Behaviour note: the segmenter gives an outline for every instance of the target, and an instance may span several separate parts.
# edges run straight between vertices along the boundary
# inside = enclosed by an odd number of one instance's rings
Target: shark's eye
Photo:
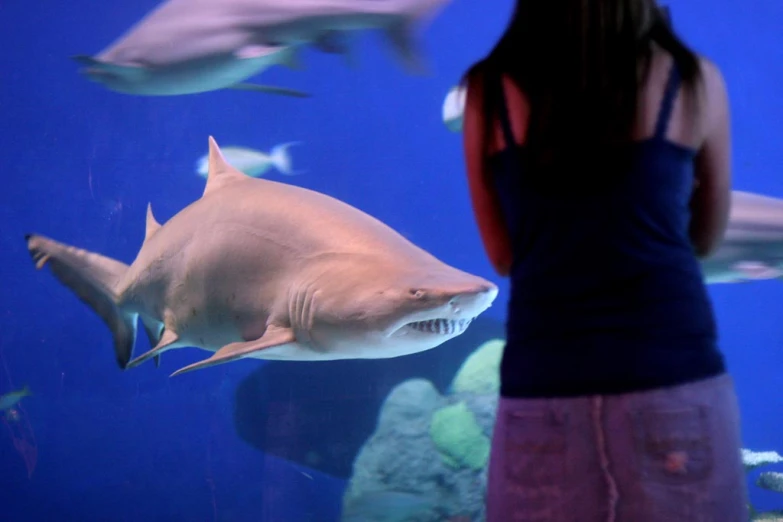
[[[421,299],[425,297],[426,296],[426,292],[424,290],[411,288],[409,291],[410,295],[416,299]]]

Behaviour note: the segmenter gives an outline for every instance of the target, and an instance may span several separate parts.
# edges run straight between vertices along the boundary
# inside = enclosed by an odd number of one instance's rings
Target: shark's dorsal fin
[[[209,139],[208,172],[206,186],[202,197],[234,182],[241,181],[249,177],[231,166],[224,158],[214,138],[210,135]]]
[[[148,241],[151,236],[159,229],[161,228],[161,224],[156,220],[152,212],[151,203],[148,203],[146,218],[146,226],[144,242]]]

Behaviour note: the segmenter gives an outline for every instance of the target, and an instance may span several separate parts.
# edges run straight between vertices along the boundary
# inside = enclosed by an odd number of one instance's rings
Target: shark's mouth
[[[457,320],[441,319],[432,319],[432,320],[413,322],[406,325],[409,328],[420,332],[447,335],[460,334],[466,330],[473,319],[461,319]]]

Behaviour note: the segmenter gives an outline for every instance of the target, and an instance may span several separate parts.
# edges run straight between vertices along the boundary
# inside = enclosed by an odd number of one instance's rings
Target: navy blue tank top
[[[501,79],[492,82],[499,91],[501,121],[506,148],[491,157],[492,175],[509,234],[513,253],[506,329],[507,341],[501,365],[501,395],[509,397],[551,397],[622,393],[684,383],[724,373],[724,360],[718,348],[713,310],[689,235],[689,204],[694,182],[693,162],[696,151],[666,140],[666,130],[681,79],[675,65],[668,81],[653,137],[617,147],[616,154],[630,154],[631,172],[625,172],[603,188],[589,192],[541,190],[531,181],[536,173],[523,171],[525,147],[515,144]],[[585,165],[585,177],[590,175],[590,165]]]

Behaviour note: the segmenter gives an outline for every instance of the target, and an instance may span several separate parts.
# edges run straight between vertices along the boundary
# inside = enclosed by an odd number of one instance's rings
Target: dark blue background
[[[308,173],[283,180],[325,192],[373,214],[448,263],[496,280],[483,254],[467,196],[460,137],[445,130],[440,115],[442,99],[467,66],[487,51],[504,28],[512,3],[508,0],[454,0],[428,30],[423,44],[432,73],[422,77],[405,75],[377,33],[360,36],[359,67],[352,70],[340,57],[307,50],[302,57],[304,72],[273,68],[260,81],[311,91],[315,97],[304,100],[228,91],[178,97],[142,98],[109,92],[79,76],[70,55],[97,53],[155,5],[154,0],[132,2],[73,0],[4,0],[0,5],[0,147],[3,186],[0,192],[0,351],[0,394],[28,383],[35,395],[22,402],[36,437],[39,462],[30,480],[7,429],[0,425],[0,522],[81,521],[335,521],[344,482],[257,451],[236,436],[231,415],[236,383],[263,363],[248,360],[169,380],[168,373],[205,355],[189,349],[166,354],[161,371],[148,364],[124,374],[115,367],[108,331],[92,313],[47,273],[34,271],[21,236],[31,230],[123,260],[132,261],[143,239],[145,205],[151,200],[157,218],[163,222],[200,195],[204,182],[194,174],[194,161],[205,152],[208,134],[220,142],[267,150],[279,142],[299,140],[305,144],[292,150],[295,167]],[[733,104],[735,188],[783,197],[780,84],[783,80],[783,4],[778,0],[677,0],[670,3],[676,28],[699,50],[717,62],[726,76]],[[711,287],[726,353],[740,393],[746,447],[782,450],[783,281]],[[781,500],[753,490],[753,500],[761,507],[780,507]],[[504,289],[489,315],[501,320],[506,294]]]

